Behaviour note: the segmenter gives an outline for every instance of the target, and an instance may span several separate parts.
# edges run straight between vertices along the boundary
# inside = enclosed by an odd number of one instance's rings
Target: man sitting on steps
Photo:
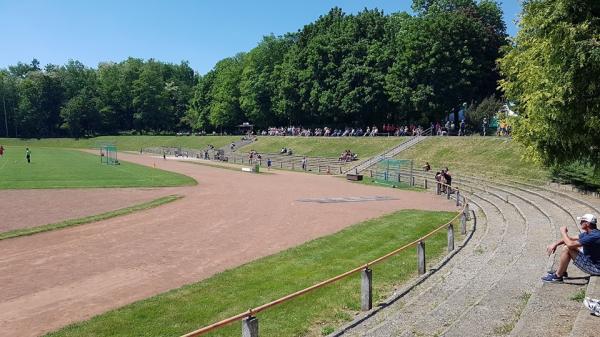
[[[566,225],[560,228],[562,239],[552,244],[548,245],[547,250],[548,255],[554,253],[557,247],[564,244],[565,246],[561,253],[557,270],[549,273],[544,277],[542,277],[542,281],[552,283],[560,283],[567,274],[566,271],[569,263],[572,259],[574,265],[586,273],[592,275],[600,275],[600,230],[597,229],[597,220],[595,216],[591,214],[585,214],[577,219],[580,223],[581,232],[578,237],[569,237]]]

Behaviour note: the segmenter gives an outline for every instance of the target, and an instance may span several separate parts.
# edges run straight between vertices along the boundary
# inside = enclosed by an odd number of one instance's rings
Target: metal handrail
[[[377,155],[372,157],[367,160],[352,167],[344,172],[350,172],[357,169],[359,167],[364,166],[367,168],[372,166],[380,161],[384,160],[389,154],[395,150],[400,147],[405,146],[411,142],[426,136],[431,135],[432,128],[430,127],[422,132],[420,135],[413,136],[408,140],[399,144],[395,147],[389,149]]]
[[[297,297],[335,282],[366,269],[387,259],[403,251],[416,245],[449,226],[461,216],[465,216],[468,211],[468,198],[462,194],[459,195],[463,198],[463,209],[449,221],[421,237],[390,252],[365,264],[323,281],[303,289],[270,302],[248,310],[244,312],[214,323],[183,335],[180,337],[196,337],[215,330],[221,327],[229,324],[252,316],[267,309],[289,301]],[[444,183],[438,183],[451,189],[452,187]],[[452,188],[458,193],[459,193],[459,188]]]

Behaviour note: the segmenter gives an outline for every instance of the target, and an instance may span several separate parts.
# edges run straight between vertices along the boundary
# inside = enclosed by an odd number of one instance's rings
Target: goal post
[[[109,165],[118,165],[119,163],[117,157],[117,148],[115,145],[109,144],[104,144],[106,145],[101,145],[100,150],[100,155],[101,163]]]
[[[408,183],[412,178],[413,164],[413,160],[393,159],[386,159],[379,162],[376,166],[374,171],[372,171],[373,177],[375,180],[383,183],[388,182],[402,182],[401,173],[405,173],[403,174]],[[410,177],[406,178],[406,172],[409,171]]]

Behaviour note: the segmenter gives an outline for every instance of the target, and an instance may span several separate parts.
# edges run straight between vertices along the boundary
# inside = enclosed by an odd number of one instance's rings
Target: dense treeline
[[[43,137],[65,135],[77,136],[133,130],[142,131],[158,131],[230,129],[247,120],[262,128],[272,125],[362,125],[411,122],[424,124],[442,118],[466,102],[477,102],[496,93],[499,76],[495,64],[506,41],[506,31],[499,5],[492,0],[414,0],[413,5],[414,15],[399,13],[385,15],[380,11],[366,9],[355,15],[348,15],[336,8],[298,31],[281,37],[267,36],[254,49],[220,61],[205,75],[197,76],[186,62],[177,65],[131,58],[120,63],[102,63],[95,69],[87,68],[75,60],[63,66],[48,65],[43,70],[35,59],[30,65],[21,63],[0,71],[5,118],[0,134]]]
[[[172,130],[182,127],[181,121],[186,111],[197,78],[188,64],[184,62],[178,65],[168,64],[151,60],[145,61],[131,58],[119,63],[102,63],[95,69],[91,69],[76,61],[70,61],[64,66],[48,65],[42,70],[35,59],[29,64],[20,63],[0,72],[3,106],[5,117],[0,134],[21,137],[51,137],[67,135],[77,137],[99,133],[113,133],[125,130]]]

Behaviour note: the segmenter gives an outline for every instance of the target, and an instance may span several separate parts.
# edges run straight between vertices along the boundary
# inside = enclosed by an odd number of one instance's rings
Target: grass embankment
[[[99,156],[72,150],[56,148],[42,148],[30,146],[32,160],[29,165],[25,159],[25,148],[17,146],[5,146],[6,150],[4,156],[0,158],[0,189],[56,188],[122,187],[158,187],[192,185],[196,184],[195,180],[187,176],[122,161],[120,165],[111,165],[101,164]]]
[[[508,138],[484,137],[431,137],[404,151],[397,158],[415,160],[415,167],[421,167],[426,161],[430,163],[434,172],[446,166],[454,173],[466,173],[490,178],[499,177],[521,180],[548,180],[549,176],[548,171],[523,157],[524,153],[517,143]]]
[[[236,314],[304,288],[353,268],[418,238],[452,218],[456,213],[405,210],[352,226],[332,235],[314,240],[301,245],[221,273],[203,281],[144,300],[73,325],[48,335],[53,337],[96,336],[110,337],[119,336],[178,336],[219,320]],[[330,332],[342,323],[351,319],[360,308],[360,275],[355,275],[342,281],[303,296],[259,314],[261,336],[316,336]],[[395,285],[406,281],[416,274],[416,250],[413,248],[373,267],[374,291],[374,303],[388,296]],[[442,231],[426,241],[428,261],[446,251],[446,232]],[[213,332],[209,336],[240,336],[240,323],[235,323]]]
[[[133,206],[95,215],[76,219],[67,220],[62,222],[28,228],[18,229],[0,233],[0,240],[24,236],[70,227],[96,222],[128,214],[135,212],[152,208],[177,200],[183,197],[178,195],[171,195]]]
[[[206,148],[210,144],[218,148],[224,146],[240,139],[240,136],[102,136],[98,137],[76,139],[70,138],[56,138],[34,139],[0,138],[0,145],[4,145],[38,147],[80,148],[87,148],[85,149],[98,148],[101,144],[110,143],[116,145],[119,151],[138,151],[142,148],[149,147],[178,147],[198,149]]]
[[[373,156],[399,144],[409,139],[405,137],[258,137],[258,141],[245,146],[241,148],[241,152],[249,152],[255,150],[260,153],[279,153],[283,147],[292,148],[294,155],[314,157],[327,157],[338,158],[343,151],[348,150],[357,154],[361,160]]]

